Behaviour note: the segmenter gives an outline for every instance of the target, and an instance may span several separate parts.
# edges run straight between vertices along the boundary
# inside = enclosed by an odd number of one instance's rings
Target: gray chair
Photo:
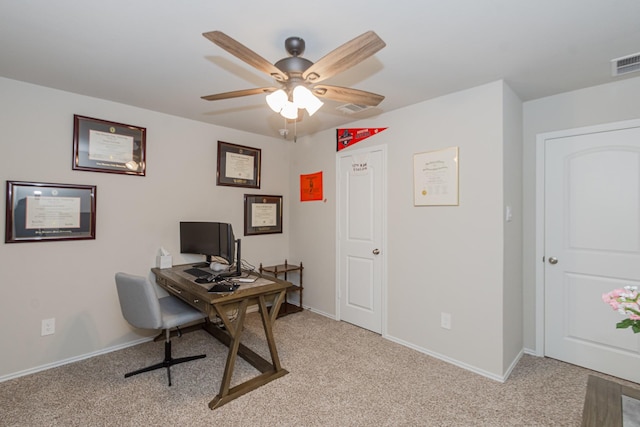
[[[171,335],[170,330],[189,323],[204,319],[206,315],[173,296],[158,298],[153,285],[146,278],[119,272],[115,276],[117,291],[123,316],[133,327],[145,329],[161,329],[165,331],[165,356],[163,362],[125,374],[125,378],[165,367],[167,371],[169,386],[171,386],[171,379],[170,366],[206,357],[206,354],[173,359],[171,355]]]

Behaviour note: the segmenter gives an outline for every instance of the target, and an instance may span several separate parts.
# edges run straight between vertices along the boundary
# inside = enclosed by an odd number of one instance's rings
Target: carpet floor
[[[163,342],[150,342],[0,383],[0,426],[343,426],[580,426],[588,376],[601,374],[555,360],[524,355],[505,384],[497,382],[387,340],[372,332],[307,311],[277,319],[274,329],[282,365],[290,373],[213,411],[207,405],[218,391],[226,356],[226,348],[202,330],[173,339],[173,357],[207,353],[207,358],[172,367],[172,386],[168,387],[165,369],[146,373],[125,379],[124,373],[161,361],[163,356]],[[268,359],[268,352],[258,313],[249,313],[242,341]],[[256,370],[239,358],[231,385],[256,375]],[[623,382],[627,386],[640,388],[638,384]]]

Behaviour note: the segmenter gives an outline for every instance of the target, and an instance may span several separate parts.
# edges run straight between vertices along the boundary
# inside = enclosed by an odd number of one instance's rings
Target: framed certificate
[[[244,235],[272,234],[277,233],[282,233],[282,196],[244,194]]]
[[[56,184],[29,182],[7,181],[6,196],[6,210],[5,243],[63,240],[95,239],[96,215],[96,186],[65,184]]]
[[[451,147],[446,149],[414,154],[413,158],[414,180],[414,206],[455,206],[459,205],[458,194],[458,147]]]
[[[260,188],[261,156],[261,150],[259,149],[218,141],[217,162],[217,185],[242,187],[251,188]]]
[[[146,168],[146,128],[106,121],[98,119],[74,115],[73,162],[73,170],[79,170],[145,176]]]

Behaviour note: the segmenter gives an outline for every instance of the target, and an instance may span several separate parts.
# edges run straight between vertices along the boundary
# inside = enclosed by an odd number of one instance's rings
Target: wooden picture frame
[[[282,233],[282,211],[283,197],[275,195],[244,194],[244,236],[254,235]]]
[[[72,169],[76,170],[145,176],[146,172],[146,128],[77,115],[74,115],[73,158]]]
[[[217,185],[251,188],[260,188],[261,162],[261,149],[260,149],[218,141],[217,158]]]
[[[451,147],[444,149],[414,154],[413,159],[414,183],[414,206],[457,206],[459,203],[458,165],[459,165],[458,147]]]
[[[31,242],[38,241],[95,239],[96,231],[96,186],[68,184],[57,184],[33,182],[7,181],[6,196],[5,243]]]

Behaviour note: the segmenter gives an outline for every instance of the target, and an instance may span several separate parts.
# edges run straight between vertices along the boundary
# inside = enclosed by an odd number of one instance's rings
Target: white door
[[[384,249],[383,230],[385,207],[384,183],[385,183],[385,155],[384,147],[377,147],[370,150],[345,150],[338,158],[338,177],[337,181],[338,205],[337,262],[339,319],[378,333],[382,332],[383,303],[382,299]]]
[[[574,364],[636,382],[640,382],[640,334],[635,334],[629,329],[616,329],[615,324],[625,319],[602,301],[602,294],[627,285],[640,285],[640,126],[563,136],[545,140],[545,217],[544,301],[545,305],[545,355]]]

